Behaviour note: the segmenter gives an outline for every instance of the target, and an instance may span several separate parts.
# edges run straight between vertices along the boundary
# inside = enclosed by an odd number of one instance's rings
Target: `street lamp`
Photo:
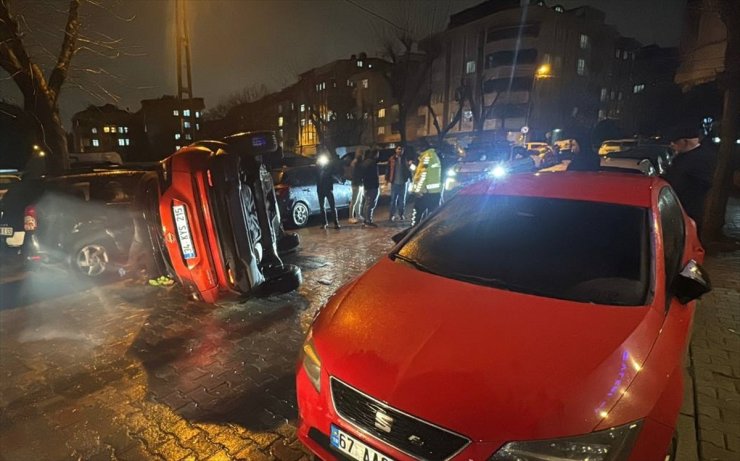
[[[551,70],[552,70],[550,63],[546,63],[539,66],[535,72],[533,83],[529,98],[528,104],[528,108],[526,117],[525,122],[525,126],[529,127],[530,120],[533,103],[534,95],[536,91],[537,85],[537,81],[541,79],[552,78]],[[532,131],[530,128],[525,135],[525,143],[527,142],[529,135]]]

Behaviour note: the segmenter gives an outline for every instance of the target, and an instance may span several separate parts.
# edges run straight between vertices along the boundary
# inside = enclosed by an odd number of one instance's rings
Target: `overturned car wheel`
[[[285,264],[282,268],[276,269],[272,269],[269,273],[265,273],[266,280],[258,287],[255,293],[258,296],[268,296],[274,294],[290,292],[298,288],[302,282],[302,274],[299,267],[291,264]]]

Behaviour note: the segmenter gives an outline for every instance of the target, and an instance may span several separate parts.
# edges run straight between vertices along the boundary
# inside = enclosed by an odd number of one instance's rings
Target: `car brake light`
[[[289,191],[289,187],[287,185],[281,184],[276,186],[275,187],[275,191],[277,196],[281,198],[282,198],[288,195]]]
[[[35,207],[31,205],[26,207],[24,213],[24,231],[35,231],[37,228],[37,217]]]
[[[212,178],[211,171],[209,168],[207,171],[207,180],[209,187],[213,187],[213,183]]]

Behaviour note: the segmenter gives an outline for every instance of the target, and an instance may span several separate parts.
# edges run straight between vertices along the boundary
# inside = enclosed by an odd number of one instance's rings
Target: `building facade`
[[[85,110],[75,113],[72,118],[73,152],[87,153],[98,152],[118,152],[123,160],[128,160],[136,159],[136,152],[146,148],[142,135],[143,131],[136,115],[110,104],[100,106],[89,106]]]
[[[626,91],[622,83],[635,57],[636,42],[622,39],[614,28],[605,23],[605,13],[590,7],[583,7],[567,10],[558,5],[549,7],[543,1],[509,0],[490,0],[451,16],[448,29],[434,37],[441,51],[434,63],[430,78],[432,91],[432,107],[442,126],[450,122],[462,105],[462,115],[457,125],[450,130],[449,135],[465,138],[484,137],[520,142],[527,140],[546,140],[549,133],[585,130],[601,119],[619,115],[619,98],[625,99]],[[430,109],[418,108],[424,119],[419,129],[419,135],[436,136]]]
[[[204,102],[202,98],[195,98],[180,100],[174,96],[164,96],[157,99],[141,100],[142,107],[137,114],[142,125],[147,144],[150,159],[161,159],[171,154],[182,147],[188,145],[197,140],[201,139],[201,127]]]

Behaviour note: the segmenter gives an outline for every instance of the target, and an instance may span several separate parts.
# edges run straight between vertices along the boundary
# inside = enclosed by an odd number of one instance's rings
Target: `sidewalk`
[[[688,373],[690,378],[686,383],[686,397],[679,421],[679,461],[698,459],[702,461],[731,461],[740,459],[740,251],[715,254],[706,258],[705,265],[713,285],[713,291],[701,299],[697,306],[689,354]],[[729,237],[740,238],[740,199],[734,197],[728,205],[728,217],[725,232]],[[696,443],[688,436],[694,432]]]

